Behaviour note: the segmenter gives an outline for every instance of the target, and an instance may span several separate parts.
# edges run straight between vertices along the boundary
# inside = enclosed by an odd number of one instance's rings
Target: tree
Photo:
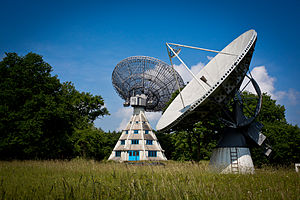
[[[285,116],[285,107],[276,103],[276,100],[271,99],[271,96],[265,93],[264,92],[262,102],[263,102],[261,111],[258,116],[256,120],[263,124],[262,133],[267,136],[268,143],[272,146],[272,152],[269,158],[263,155],[261,147],[256,147],[250,148],[252,156],[254,162],[257,166],[261,166],[263,164],[273,164],[288,165],[296,162],[299,160],[300,156],[299,146],[300,142],[300,130],[298,126],[294,126],[287,123]],[[248,107],[249,105],[249,110],[244,109],[247,115],[251,115],[250,110],[254,110],[256,103],[257,96],[253,94],[248,92],[244,92],[243,95],[247,101]]]
[[[98,160],[107,159],[111,153],[121,134],[121,132],[112,132],[105,133],[103,130],[96,128],[90,124],[89,126],[83,129],[76,129],[76,130],[71,139],[73,143],[75,156],[76,155],[85,158],[90,158]]]
[[[269,95],[263,93],[263,102],[262,109],[259,115],[257,120],[263,124],[264,126],[262,130],[262,133],[267,136],[267,140],[268,140],[272,147],[272,152],[269,158],[264,156],[261,152],[261,148],[257,147],[251,149],[251,153],[253,158],[254,163],[259,166],[263,164],[272,164],[289,165],[296,162],[300,159],[300,128],[287,123],[285,116],[285,107],[276,103],[276,100],[271,99]],[[254,94],[246,93],[246,95],[252,96]]]
[[[197,161],[202,160],[209,160],[213,148],[216,146],[219,134],[217,130],[219,130],[218,124],[213,121],[215,120],[204,120],[188,126],[177,127],[172,133],[165,132],[167,133],[161,133],[159,132],[156,134],[164,150],[165,150],[165,154],[168,159],[177,160],[193,160]]]
[[[108,114],[107,110],[104,106],[104,102],[101,96],[94,96],[88,93],[78,92],[70,82],[61,83],[57,77],[51,75],[52,68],[48,63],[44,62],[41,56],[33,53],[29,53],[22,58],[15,53],[6,53],[6,57],[0,62],[0,74],[1,78],[0,89],[0,156],[1,159],[8,159],[15,158],[22,159],[45,158],[69,158],[74,156],[73,147],[70,139],[76,128],[86,127],[91,123],[99,116],[103,116]]]

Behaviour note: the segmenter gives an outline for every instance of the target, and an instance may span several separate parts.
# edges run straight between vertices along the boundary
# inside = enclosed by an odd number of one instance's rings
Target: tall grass
[[[256,170],[255,174],[216,174],[209,171],[206,162],[195,163],[187,162],[175,162],[169,161],[162,165],[155,166],[153,165],[130,165],[122,163],[88,161],[84,160],[75,160],[71,161],[24,161],[0,162],[0,199],[152,199],[150,200],[159,199],[300,199],[300,175],[291,169],[279,168],[281,169],[265,168]]]

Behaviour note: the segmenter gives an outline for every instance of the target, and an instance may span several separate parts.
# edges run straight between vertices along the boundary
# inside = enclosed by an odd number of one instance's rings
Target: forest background
[[[99,160],[107,159],[120,136],[121,132],[105,132],[100,128],[96,128],[93,123],[96,118],[108,116],[109,112],[105,107],[101,96],[77,91],[71,82],[65,82],[61,83],[57,76],[50,75],[53,69],[41,56],[31,52],[24,56],[20,56],[15,53],[7,53],[0,63],[0,141],[0,160],[21,159],[72,159],[78,157]],[[262,131],[267,137],[274,150],[269,158],[263,156],[261,148],[251,148],[252,157],[256,166],[260,166],[264,164],[279,165],[290,165],[300,160],[300,128],[286,122],[284,106],[278,104],[267,94],[263,94],[263,106],[258,119],[264,126]],[[191,127],[185,128],[169,133],[155,133],[168,159],[181,161],[188,160],[196,161],[209,160],[211,152],[220,137],[219,133],[220,123],[214,119],[196,123]],[[253,97],[252,93],[245,93],[246,96]],[[254,100],[251,106],[255,106]]]

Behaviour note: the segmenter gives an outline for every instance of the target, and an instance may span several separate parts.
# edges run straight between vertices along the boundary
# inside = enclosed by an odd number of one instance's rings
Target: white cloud
[[[265,92],[274,97],[274,93],[275,89],[274,87],[274,83],[276,79],[273,77],[269,76],[265,67],[266,66],[259,66],[252,69],[251,74],[258,84],[262,92]],[[255,93],[255,91],[251,84],[249,84],[246,88],[246,90],[252,93]],[[243,88],[245,84],[250,80],[246,78],[245,79],[241,88]]]
[[[120,124],[119,125],[119,126],[116,131],[121,131],[125,129],[127,124],[128,124],[129,120],[128,118],[128,120],[125,118],[123,118]]]
[[[148,120],[148,121],[153,122],[158,121],[159,120],[161,116],[161,112],[146,112],[146,116]]]
[[[211,56],[206,56],[208,60],[210,60],[214,58]]]
[[[295,90],[295,89],[290,88],[287,93],[287,94],[290,104],[294,105],[298,104],[298,103],[300,99],[300,92]]]
[[[181,65],[174,65],[175,70],[180,74],[185,83],[191,81],[193,77],[192,76],[189,71],[185,68],[183,64],[179,64]],[[195,75],[199,73],[201,69],[205,66],[205,64],[201,62],[198,63],[198,64],[191,66],[190,70],[195,74]]]
[[[252,69],[251,74],[258,84],[262,92],[269,94],[272,98],[279,101],[279,102],[284,101],[289,101],[286,103],[290,104],[295,105],[299,102],[300,96],[300,92],[296,91],[296,90],[291,88],[287,91],[283,91],[277,90],[276,89],[274,85],[277,79],[269,75],[265,66],[259,66]],[[256,93],[252,85],[250,84],[244,89],[250,92],[255,94]],[[241,88],[245,88],[244,87],[249,80],[249,79],[245,78],[244,82],[242,84]]]
[[[118,118],[122,118],[122,120],[117,129],[117,131],[120,131],[124,129],[129,121],[133,113],[133,109],[130,107],[124,107],[120,108],[116,113],[113,113],[114,116]]]

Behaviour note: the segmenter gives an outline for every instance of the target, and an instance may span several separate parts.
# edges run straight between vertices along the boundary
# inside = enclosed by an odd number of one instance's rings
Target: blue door
[[[139,161],[139,151],[128,151],[129,155],[129,161]]]

